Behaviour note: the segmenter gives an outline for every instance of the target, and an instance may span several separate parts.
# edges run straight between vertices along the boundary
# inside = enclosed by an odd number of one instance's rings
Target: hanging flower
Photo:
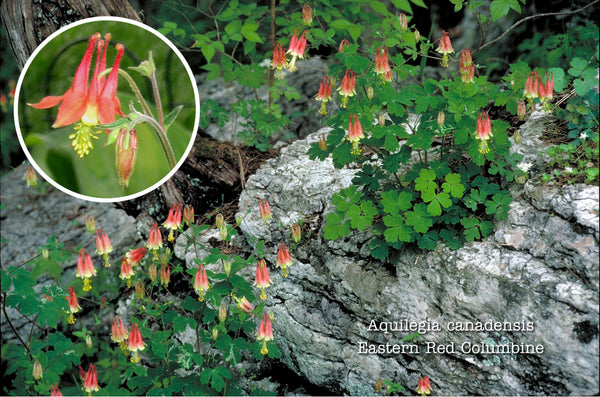
[[[199,266],[194,279],[194,290],[198,293],[199,297],[198,301],[204,301],[204,295],[205,291],[209,289],[210,285],[204,265],[199,264]]]
[[[491,124],[488,113],[486,111],[482,111],[478,116],[476,133],[477,137],[480,141],[479,152],[483,154],[488,153],[490,149],[487,144],[487,142],[492,136]]]
[[[154,254],[154,259],[157,260],[158,256],[157,250],[162,247],[163,243],[162,242],[162,236],[157,223],[156,222],[152,224],[150,231],[149,236],[146,247],[152,250]]]
[[[293,223],[291,227],[291,232],[292,240],[297,243],[299,243],[301,239],[301,230],[300,226],[296,223]]]
[[[90,364],[87,373],[84,374],[83,383],[83,388],[90,396],[93,391],[99,391],[100,389],[98,382],[96,367],[94,364]],[[80,372],[83,373],[83,371],[80,366]]]
[[[340,53],[343,53],[346,46],[347,48],[350,44],[348,40],[346,39],[344,39],[340,41],[339,47],[338,49]]]
[[[348,102],[348,98],[356,95],[355,87],[356,83],[356,76],[354,72],[350,70],[347,70],[341,82],[341,84],[338,90],[342,96],[342,100],[341,107],[346,107]]]
[[[472,61],[472,55],[470,49],[462,49],[459,62],[459,70],[462,82],[466,84],[473,82],[474,74],[475,68],[474,70],[474,65]]]
[[[524,91],[524,96],[531,102],[540,95],[538,91],[539,87],[539,82],[538,84],[539,79],[538,72],[532,71],[528,77],[525,84]]]
[[[50,396],[53,397],[62,397],[63,395],[61,391],[60,391],[58,387],[58,383],[53,384],[55,385],[51,385],[50,390]]]
[[[352,144],[352,148],[351,153],[358,156],[361,152],[358,146],[358,141],[364,137],[364,136],[361,124],[356,114],[352,114],[349,116],[348,139]]]
[[[307,26],[311,26],[313,21],[313,11],[312,7],[308,4],[304,4],[303,8],[302,9],[303,23]]]
[[[391,80],[391,70],[388,59],[387,51],[385,47],[381,47],[377,49],[375,57],[375,70],[377,74],[381,76],[384,80],[389,81]]]
[[[269,271],[264,259],[258,259],[257,264],[255,275],[255,281],[254,285],[258,287],[261,292],[259,296],[262,300],[266,300],[266,289],[271,285],[272,281],[270,277]]]
[[[442,59],[441,66],[444,67],[448,67],[448,58],[449,60],[448,54],[453,53],[454,53],[454,51],[449,37],[447,32],[443,30],[443,35],[441,39],[438,47],[436,50],[437,52],[442,54]]]
[[[521,100],[520,99],[517,105],[517,114],[520,120],[523,120],[525,117],[527,113],[527,109],[525,101]]]
[[[287,277],[287,268],[292,265],[292,260],[288,250],[285,244],[286,243],[281,242],[277,256],[277,258],[276,265],[282,268],[282,275],[283,277]]]
[[[192,205],[186,204],[183,210],[183,222],[188,226],[194,224],[194,209]]]
[[[86,51],[78,68],[71,88],[61,96],[47,96],[37,103],[29,105],[37,109],[45,109],[60,105],[53,127],[58,128],[78,122],[75,128],[77,132],[68,137],[73,140],[72,145],[80,158],[86,155],[93,146],[90,139],[95,138],[93,127],[99,124],[106,124],[114,122],[117,114],[122,115],[119,100],[116,96],[119,64],[124,52],[124,47],[120,44],[116,44],[117,54],[112,69],[108,77],[98,77],[105,71],[106,61],[106,55],[110,34],[105,35],[104,42],[98,32],[90,37]],[[95,46],[97,50],[96,62],[93,76],[88,89],[88,78],[93,54]]]
[[[280,43],[276,43],[273,48],[273,53],[271,65],[271,68],[275,70],[274,76],[279,79],[282,79],[284,76],[284,69],[288,67],[285,49]]]
[[[111,333],[111,340],[116,343],[118,343],[122,350],[127,351],[127,345],[125,342],[128,340],[129,334],[125,327],[125,326],[119,316],[117,316],[112,320]]]
[[[252,316],[255,315],[251,312],[255,309],[254,308],[250,303],[246,297],[245,296],[241,298],[234,297],[238,309],[240,309],[252,315]]]
[[[306,31],[303,31],[299,37],[297,30],[295,30],[290,42],[290,44],[287,53],[292,55],[292,58],[288,66],[290,72],[294,72],[297,68],[295,64],[297,58],[303,59],[305,50],[307,44]]]
[[[96,230],[96,250],[97,254],[102,255],[104,260],[104,267],[110,267],[109,259],[108,254],[114,250],[112,246],[109,238],[102,228]]]
[[[174,241],[174,231],[178,229],[181,226],[182,218],[181,206],[178,204],[173,204],[169,212],[167,219],[162,226],[169,230],[168,241]]]
[[[416,390],[418,394],[423,395],[427,395],[431,393],[431,388],[430,379],[427,376],[421,377],[418,382],[418,386]]]
[[[121,264],[121,269],[120,276],[119,276],[122,280],[126,280],[127,286],[127,287],[131,287],[132,281],[131,282],[131,277],[135,274],[132,266],[126,256],[123,256]]]
[[[170,281],[170,268],[168,264],[164,264],[161,269],[160,274],[160,280],[162,285],[166,287],[167,287]]]
[[[77,269],[75,275],[80,278],[82,278],[84,283],[83,287],[83,291],[88,291],[92,289],[91,282],[91,277],[96,275],[96,271],[90,256],[84,248],[80,249],[77,264]]]
[[[121,128],[115,145],[116,159],[116,167],[120,185],[126,187],[128,186],[130,177],[133,173],[136,161],[138,146],[137,134],[135,128],[129,130],[126,128]]]
[[[319,111],[320,114],[325,115],[327,114],[327,104],[332,98],[332,86],[331,81],[328,76],[323,76],[320,85],[319,90],[316,96],[316,100],[321,102],[321,107]]]
[[[133,323],[130,330],[128,338],[128,350],[133,353],[132,357],[131,357],[130,361],[135,364],[140,361],[139,351],[143,351],[145,348],[145,344],[143,340],[142,336],[137,324]]]
[[[406,32],[408,29],[407,16],[403,13],[402,12],[399,16],[399,25],[400,29],[402,32]]]
[[[263,198],[259,200],[259,211],[261,219],[266,223],[270,219],[271,215],[271,211],[270,206],[267,200]]]
[[[33,364],[33,369],[32,374],[35,380],[39,380],[43,378],[43,369],[41,364],[39,360],[37,359],[36,358]]]
[[[36,173],[32,166],[28,166],[25,171],[25,180],[28,187],[33,187],[37,185],[38,178]]]
[[[554,82],[552,73],[543,75],[546,81],[544,85],[540,76],[538,79],[538,90],[539,98],[545,105],[549,101],[553,99]]]
[[[264,355],[268,353],[267,342],[273,339],[273,333],[270,315],[265,313],[262,318],[261,324],[259,326],[257,338],[260,342],[261,339],[263,341],[261,350],[261,354]]]
[[[68,293],[69,295],[65,297],[67,299],[69,306],[69,315],[67,319],[68,323],[69,324],[73,324],[75,323],[75,319],[74,314],[78,312],[81,308],[79,304],[78,303],[78,299],[74,290],[74,286],[72,286],[68,288]]]
[[[87,229],[88,233],[93,234],[96,232],[96,224],[94,219],[93,216],[92,216],[88,214],[86,217],[85,221],[86,231]]]
[[[141,261],[145,255],[148,249],[147,247],[141,247],[136,249],[130,250],[125,255],[127,259],[132,266],[137,266]]]

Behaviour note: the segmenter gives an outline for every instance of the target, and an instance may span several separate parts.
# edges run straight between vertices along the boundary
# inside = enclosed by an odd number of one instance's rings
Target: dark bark
[[[11,48],[15,56],[18,66],[22,68],[34,49],[46,38],[60,28],[73,22],[86,18],[100,16],[117,16],[140,21],[138,14],[126,0],[15,0],[5,0],[0,3],[0,14],[3,26],[7,32]]]

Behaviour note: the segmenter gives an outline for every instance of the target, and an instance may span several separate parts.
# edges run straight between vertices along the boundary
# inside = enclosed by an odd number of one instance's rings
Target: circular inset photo
[[[153,190],[173,175],[183,162],[192,146],[198,125],[200,110],[198,90],[191,70],[181,53],[162,34],[143,24],[123,18],[109,17],[89,18],[69,25],[54,33],[37,48],[26,64],[17,84],[14,112],[18,136],[25,153],[38,172],[57,188],[75,197],[95,201],[115,202],[134,198]]]

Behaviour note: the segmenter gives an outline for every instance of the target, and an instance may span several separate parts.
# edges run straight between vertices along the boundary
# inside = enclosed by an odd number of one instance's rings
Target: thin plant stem
[[[153,118],[144,114],[140,113],[135,121],[135,125],[144,122],[150,124],[157,133],[160,143],[167,158],[167,160],[171,169],[175,167],[176,163],[174,153],[169,141],[167,135],[165,131],[159,123]]]

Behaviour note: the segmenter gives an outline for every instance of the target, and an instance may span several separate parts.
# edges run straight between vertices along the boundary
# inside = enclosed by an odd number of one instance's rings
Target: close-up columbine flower
[[[287,53],[292,55],[292,59],[289,63],[288,68],[290,72],[294,72],[297,68],[295,64],[298,58],[303,59],[307,43],[306,31],[303,31],[301,35],[299,35],[296,29],[290,41],[289,47]]]
[[[131,287],[132,282],[131,277],[135,274],[132,266],[126,256],[123,256],[121,263],[121,269],[119,277],[123,280],[126,280],[127,286],[127,287]]]
[[[431,388],[430,379],[426,376],[420,378],[418,382],[418,386],[416,390],[419,395],[427,395],[431,393]]]
[[[375,57],[375,70],[377,74],[381,76],[384,80],[389,81],[391,80],[391,69],[389,63],[387,51],[385,47],[381,47],[377,49]]]
[[[130,361],[136,365],[140,360],[139,351],[143,351],[145,348],[145,344],[143,340],[142,336],[137,324],[133,323],[130,330],[128,338],[128,345],[127,347],[129,351],[133,353]]]
[[[134,170],[137,156],[138,144],[137,132],[133,127],[130,131],[126,128],[121,128],[118,135],[115,145],[116,163],[116,167],[120,185],[126,187],[129,185],[129,180]]]
[[[258,332],[257,339],[263,341],[261,350],[261,354],[265,355],[268,353],[267,342],[273,339],[273,333],[270,315],[265,313],[262,318],[261,324],[259,326]]]
[[[129,334],[124,324],[119,316],[117,316],[112,320],[111,333],[111,340],[116,343],[118,343],[123,350],[127,350],[127,346],[125,342],[128,340]]]
[[[352,144],[352,148],[351,153],[358,156],[361,152],[358,146],[358,141],[364,137],[364,136],[361,124],[356,114],[352,114],[349,116],[348,139]]]
[[[97,254],[102,255],[104,260],[104,267],[110,267],[109,259],[108,254],[112,252],[113,248],[109,238],[102,228],[96,230],[96,250]]]
[[[254,285],[258,287],[261,291],[259,295],[262,300],[266,300],[266,289],[270,286],[272,282],[266,262],[264,259],[258,259],[257,264],[255,275],[255,281]]]
[[[82,373],[83,381],[83,388],[91,397],[92,391],[99,391],[100,389],[98,382],[96,367],[94,364],[90,364],[87,373],[84,373],[80,366],[80,373]]]
[[[96,271],[91,258],[87,252],[85,248],[79,249],[79,254],[77,264],[76,276],[83,279],[83,291],[88,291],[92,289],[91,282],[91,277],[96,275]]]
[[[454,52],[448,33],[445,31],[443,31],[443,35],[436,51],[437,52],[442,54],[442,58],[441,67],[448,67],[449,54]]]
[[[284,69],[286,69],[288,65],[287,61],[286,54],[284,47],[279,43],[275,43],[273,50],[272,60],[271,64],[271,68],[275,70],[274,76],[279,79],[282,79],[284,76]]]
[[[341,107],[346,107],[348,102],[348,98],[356,95],[355,87],[356,83],[356,77],[355,73],[351,70],[347,70],[344,76],[338,89],[342,98]]]
[[[473,81],[475,69],[473,64],[471,51],[468,49],[462,49],[459,62],[459,70],[462,82],[466,84],[474,82]]]
[[[267,200],[263,198],[259,200],[259,211],[261,219],[266,223],[270,219],[271,215],[271,211],[270,206]]]
[[[57,128],[77,123],[75,127],[76,132],[68,137],[72,140],[72,144],[79,157],[83,157],[93,148],[92,139],[96,138],[94,128],[99,124],[106,124],[114,122],[117,114],[123,116],[116,93],[118,84],[118,72],[120,61],[124,53],[124,47],[120,44],[116,45],[117,53],[112,69],[108,77],[100,76],[106,68],[106,55],[110,34],[106,35],[103,41],[99,33],[95,33],[90,37],[86,51],[76,71],[72,87],[61,96],[47,96],[37,103],[29,105],[37,109],[45,109],[60,105],[57,117],[52,127]],[[96,47],[96,61],[93,76],[88,88],[88,80],[93,54]]]
[[[282,268],[282,275],[283,277],[287,277],[287,268],[292,265],[292,260],[288,250],[284,242],[283,244],[283,241],[280,245],[279,250],[277,256],[276,265]]]
[[[486,111],[482,111],[478,116],[476,132],[477,137],[480,141],[479,152],[483,154],[490,152],[487,142],[492,136],[491,124],[489,116]]]
[[[163,224],[164,227],[169,230],[168,241],[174,241],[174,231],[178,229],[181,225],[182,221],[182,217],[181,206],[178,204],[173,204],[168,214],[167,220]]]
[[[198,293],[199,297],[198,300],[203,302],[204,298],[204,294],[210,287],[209,281],[207,275],[204,265],[200,264],[199,265],[198,269],[194,278],[194,290]]]
[[[322,116],[327,114],[327,104],[332,98],[332,86],[331,81],[328,76],[323,76],[319,88],[319,90],[316,96],[316,100],[321,102],[321,106],[319,112]]]
[[[75,319],[74,314],[80,311],[81,308],[78,302],[78,299],[74,290],[74,286],[70,286],[68,290],[68,296],[64,297],[67,299],[69,306],[69,315],[67,319],[68,324],[73,324],[75,323]]]

